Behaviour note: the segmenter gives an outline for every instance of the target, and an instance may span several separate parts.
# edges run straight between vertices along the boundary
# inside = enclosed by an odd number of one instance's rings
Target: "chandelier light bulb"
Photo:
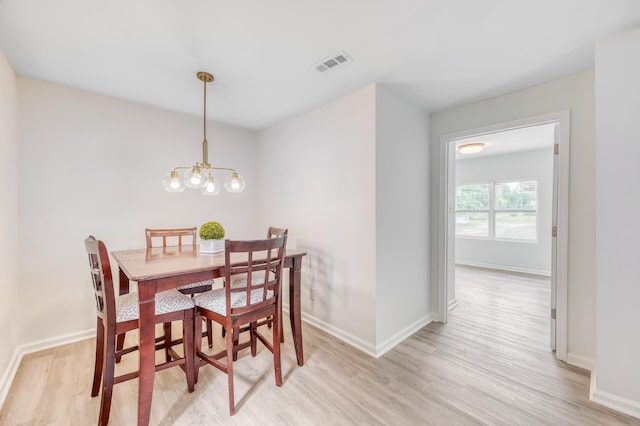
[[[245,187],[245,182],[243,177],[237,173],[234,172],[226,177],[224,184],[225,188],[228,192],[234,193],[238,193],[243,191]]]
[[[164,177],[163,181],[163,185],[166,191],[171,192],[182,192],[186,187],[180,176],[178,172],[174,170]]]
[[[190,183],[193,185],[199,185],[201,180],[201,177],[200,172],[198,168],[194,168],[194,170],[190,178]]]
[[[180,183],[176,180],[175,179],[171,179],[171,183],[170,185],[172,189],[178,189],[180,187]]]
[[[206,179],[203,178],[203,172],[199,166],[194,166],[186,171],[184,175],[185,185],[190,188],[201,189],[204,185]]]
[[[215,195],[219,193],[220,191],[220,185],[218,184],[210,173],[207,174],[206,182],[204,186],[201,191],[203,194],[208,195]]]

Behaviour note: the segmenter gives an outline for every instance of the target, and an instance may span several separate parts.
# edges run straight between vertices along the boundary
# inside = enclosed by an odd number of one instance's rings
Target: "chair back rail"
[[[226,299],[227,315],[239,314],[257,307],[259,303],[278,300],[280,292],[280,280],[285,254],[287,236],[285,232],[282,236],[263,240],[241,241],[225,240],[225,261],[227,266],[225,270],[225,282],[231,282],[231,276],[240,275],[246,276],[247,286],[240,287],[226,286]],[[232,308],[232,293],[244,293],[245,303],[243,307]],[[231,258],[234,253],[246,253],[247,261],[231,263]],[[259,278],[254,281],[254,277]]]
[[[149,228],[145,229],[147,249],[148,248],[154,247],[154,240],[161,238],[162,240],[162,246],[163,248],[167,247],[167,239],[171,242],[171,238],[177,238],[177,244],[171,244],[180,246],[188,244],[183,244],[183,237],[191,238],[191,245],[196,246],[197,227],[192,228],[184,228],[162,229],[151,229]]]
[[[98,240],[93,236],[89,236],[85,241],[85,245],[88,257],[95,298],[97,315],[105,320],[110,324],[115,324],[115,300],[113,282],[111,269],[107,250],[103,242]]]

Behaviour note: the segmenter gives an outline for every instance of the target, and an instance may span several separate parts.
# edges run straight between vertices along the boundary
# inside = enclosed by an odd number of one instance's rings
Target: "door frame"
[[[555,318],[556,356],[561,361],[567,361],[567,323],[568,301],[567,297],[568,249],[569,166],[570,144],[570,110],[566,109],[554,112],[442,135],[440,139],[440,165],[442,169],[439,192],[438,227],[438,248],[443,257],[438,266],[438,321],[446,323],[448,312],[448,285],[454,282],[455,254],[455,221],[449,218],[454,211],[455,197],[455,140],[491,133],[553,122],[557,123],[557,138],[558,150],[554,158],[554,170],[557,166],[557,173],[554,173],[554,195],[557,199],[554,225],[557,229],[555,260],[555,271],[551,270],[552,278],[552,298],[555,292],[556,320]]]

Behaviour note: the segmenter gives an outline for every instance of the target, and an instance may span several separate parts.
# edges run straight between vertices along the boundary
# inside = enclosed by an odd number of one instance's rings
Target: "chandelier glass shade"
[[[192,166],[180,166],[176,167],[168,174],[164,178],[162,182],[166,191],[171,192],[183,192],[186,188],[195,189],[199,189],[204,195],[215,195],[219,193],[223,185],[228,192],[234,193],[238,193],[243,191],[245,187],[245,179],[232,168],[220,167],[214,167],[208,161],[208,142],[206,136],[206,85],[214,80],[213,75],[206,72],[197,72],[197,78],[205,83],[204,84],[203,142],[202,140],[203,158],[202,162],[198,162]],[[229,175],[225,178],[224,183],[214,177],[214,171],[229,171]]]

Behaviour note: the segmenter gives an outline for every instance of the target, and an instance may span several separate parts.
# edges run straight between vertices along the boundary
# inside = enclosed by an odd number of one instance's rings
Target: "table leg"
[[[293,264],[289,271],[289,295],[290,299],[289,301],[290,319],[298,366],[304,365],[302,336],[301,319],[301,271],[302,257],[297,257],[293,259]]]
[[[139,390],[138,413],[138,426],[146,426],[149,424],[153,389],[154,383],[155,361],[155,299],[155,281],[148,281],[146,282],[138,282],[139,304],[140,311],[139,330]]]
[[[120,267],[119,269],[119,295],[128,294],[130,290],[130,283],[129,279],[122,269]]]

